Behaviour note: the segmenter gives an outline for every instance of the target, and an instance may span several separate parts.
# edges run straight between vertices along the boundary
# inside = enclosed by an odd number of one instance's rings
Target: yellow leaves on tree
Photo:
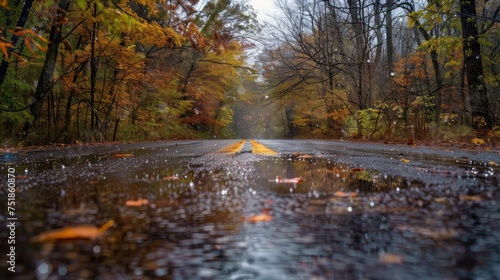
[[[30,239],[33,242],[43,242],[59,240],[70,239],[89,239],[94,240],[98,238],[109,228],[114,225],[114,221],[110,220],[102,226],[98,228],[92,225],[83,225],[66,227],[59,229],[52,230],[40,233],[40,234]]]
[[[139,32],[135,33],[132,38],[147,46],[155,46],[160,48],[165,47],[174,47],[182,45],[185,41],[185,37],[178,33],[173,29],[169,27],[163,27],[155,22],[150,22],[152,23],[143,24],[139,30]]]

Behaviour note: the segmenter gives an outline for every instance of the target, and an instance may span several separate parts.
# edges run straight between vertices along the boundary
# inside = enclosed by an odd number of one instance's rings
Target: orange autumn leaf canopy
[[[66,227],[59,229],[51,230],[41,233],[35,237],[31,238],[31,242],[43,242],[59,240],[70,239],[89,239],[94,240],[101,236],[107,229],[114,225],[114,221],[110,220],[102,226],[98,228],[92,225],[83,225]]]

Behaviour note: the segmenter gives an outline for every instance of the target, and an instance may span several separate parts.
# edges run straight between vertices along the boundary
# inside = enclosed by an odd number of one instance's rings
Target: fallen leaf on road
[[[130,157],[134,155],[132,154],[128,154],[130,153],[126,154],[122,154],[119,153],[115,154],[114,153],[113,157]]]
[[[277,183],[298,183],[303,182],[303,179],[300,177],[292,178],[288,179],[286,178],[282,178],[278,176],[275,180],[271,180],[269,181],[273,181]]]
[[[30,239],[31,242],[43,242],[59,240],[68,239],[89,239],[94,240],[101,236],[104,232],[114,224],[114,221],[110,220],[111,221],[106,222],[102,227],[98,228],[92,225],[83,225],[66,227],[59,229],[52,230],[40,233],[40,234]]]
[[[311,159],[314,157],[311,155],[306,154],[298,156],[299,159]]]
[[[471,140],[472,144],[477,145],[485,145],[485,141],[483,139],[479,138],[474,138]]]
[[[400,264],[404,262],[404,260],[403,256],[397,254],[389,253],[384,253],[380,255],[379,260],[381,263],[390,264]]]
[[[432,228],[420,226],[398,225],[394,227],[396,228],[403,231],[413,232],[412,233],[427,237],[438,240],[444,240],[454,238],[457,234],[457,232],[453,229],[441,228],[443,229],[437,228]]]
[[[475,195],[460,195],[460,199],[464,201],[473,201],[475,202],[482,201],[482,200],[481,196]]]
[[[411,160],[403,158],[400,160],[400,161],[404,163],[408,163],[412,161]]]
[[[270,209],[266,208],[262,210],[262,214],[258,215],[254,215],[249,217],[244,217],[243,220],[249,222],[268,222],[272,221],[272,217],[269,212],[270,212]]]
[[[164,180],[170,181],[171,180],[175,180],[179,179],[178,175],[171,175],[173,176],[168,176],[161,178]]]
[[[139,207],[145,205],[146,205],[150,202],[146,199],[140,199],[136,200],[129,200],[125,202],[126,206],[135,207]]]
[[[351,172],[359,172],[364,171],[364,169],[360,167],[361,168],[352,168],[348,170]]]
[[[334,193],[334,196],[341,197],[357,197],[358,194],[353,192],[348,192],[338,191]]]

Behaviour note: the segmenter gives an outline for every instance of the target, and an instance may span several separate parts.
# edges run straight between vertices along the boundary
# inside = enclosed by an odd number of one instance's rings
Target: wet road
[[[4,153],[1,158],[0,220],[7,225],[15,217],[15,274],[8,271],[10,246],[7,241],[13,232],[6,227],[0,227],[0,278],[5,279],[498,279],[500,272],[500,194],[499,190],[500,154],[494,151],[471,151],[326,141],[263,140],[253,144],[231,140],[215,140],[128,144],[97,147],[72,147],[26,153]],[[85,224],[100,226],[112,219],[116,223],[96,239],[78,239],[32,242],[32,237],[49,230]],[[15,214],[10,216],[8,210],[8,172],[15,174]]]

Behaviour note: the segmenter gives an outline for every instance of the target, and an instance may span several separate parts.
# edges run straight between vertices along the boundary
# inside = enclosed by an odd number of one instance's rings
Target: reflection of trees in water
[[[337,163],[327,159],[319,158],[307,159],[307,160],[294,157],[283,158],[259,161],[256,165],[260,180],[272,190],[279,193],[289,193],[291,188],[293,193],[308,193],[315,192],[325,195],[330,195],[338,191],[343,191],[369,194],[367,193],[385,192],[397,189],[405,189],[411,186],[420,186],[421,183],[414,181],[409,181],[401,177],[382,175],[377,171],[360,168],[353,168],[345,164]],[[303,182],[292,184],[283,184],[275,182],[277,177],[290,179],[291,178],[302,178]]]

